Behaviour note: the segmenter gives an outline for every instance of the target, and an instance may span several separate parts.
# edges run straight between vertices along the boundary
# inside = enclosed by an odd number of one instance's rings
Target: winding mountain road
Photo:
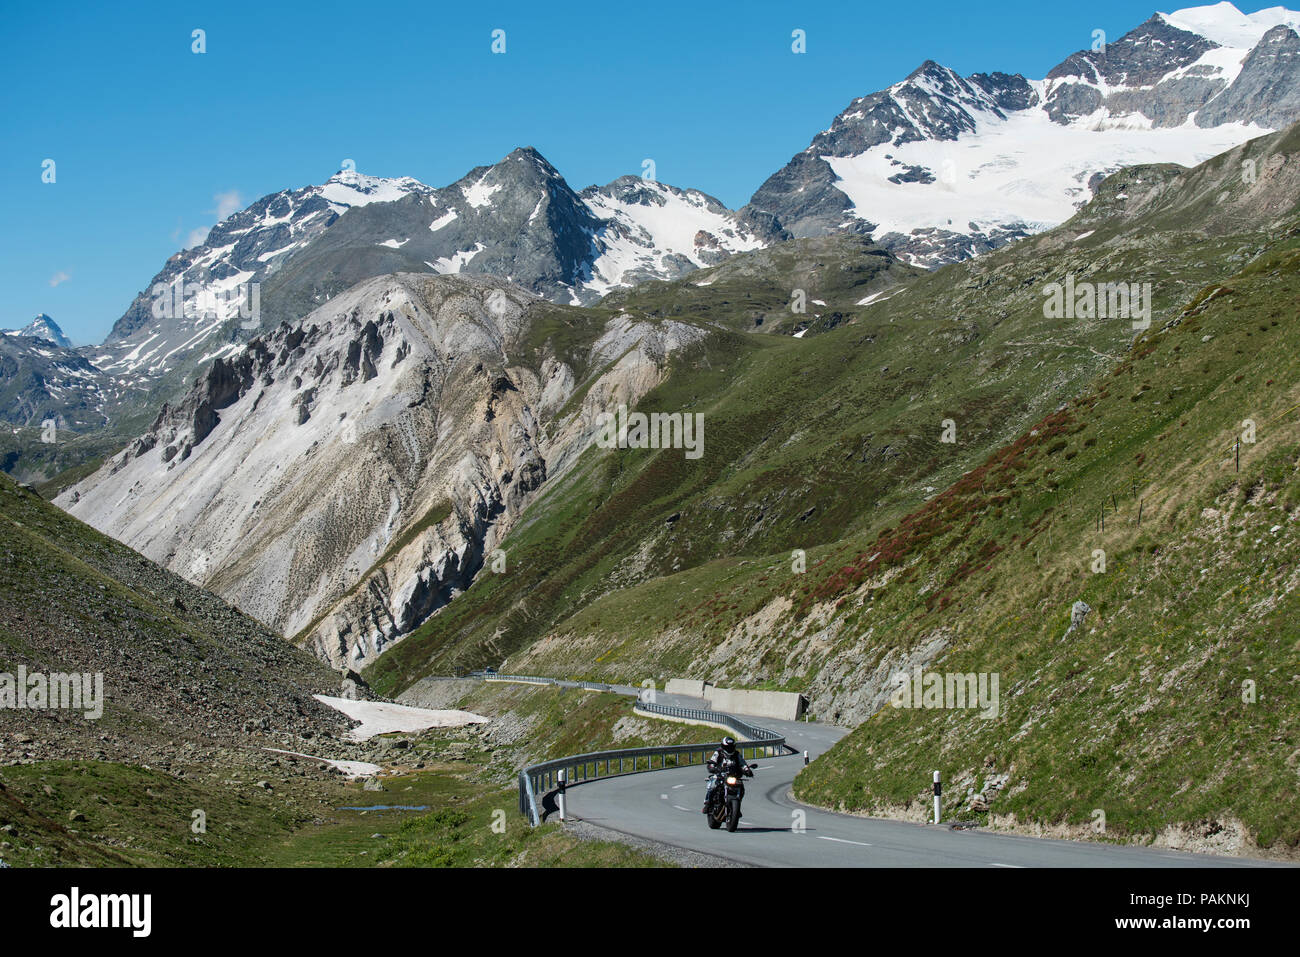
[[[754,778],[748,781],[740,827],[736,833],[709,830],[701,812],[707,773],[699,766],[661,770],[590,780],[568,787],[566,816],[619,832],[752,865],[803,867],[1118,867],[1122,868],[1278,866],[1271,862],[1095,843],[1054,840],[837,814],[799,804],[790,796],[792,781],[803,765],[802,755],[758,760]],[[849,732],[840,728],[754,717],[745,719],[785,734],[790,746],[816,757]],[[698,708],[700,702],[659,694],[659,702]],[[924,778],[929,770],[920,767],[917,774]]]

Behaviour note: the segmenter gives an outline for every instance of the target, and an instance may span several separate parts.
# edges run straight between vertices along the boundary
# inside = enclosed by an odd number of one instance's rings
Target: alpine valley
[[[964,76],[929,60],[896,84],[854,100],[736,211],[703,192],[632,175],[576,191],[538,151],[525,146],[442,187],[342,170],[321,184],[277,192],[228,217],[151,277],[99,345],[73,346],[47,315],[0,337],[0,408],[5,424],[0,547],[53,562],[90,658],[105,594],[130,612],[102,611],[125,656],[114,667],[159,676],[173,656],[186,675],[177,694],[117,713],[106,761],[156,760],[153,729],[174,717],[204,756],[272,723],[297,735],[322,714],[314,693],[342,681],[363,696],[533,715],[538,701],[450,691],[438,679],[482,668],[625,685],[691,676],[740,688],[803,692],[815,717],[853,731],[795,778],[796,798],[839,810],[923,821],[929,800],[904,757],[919,742],[946,767],[960,814],[987,826],[1086,839],[1089,808],[1105,806],[1112,839],[1292,860],[1300,847],[1297,777],[1300,563],[1300,13],[1277,7],[1247,15],[1222,3],[1153,16],[1122,36],[1068,55],[1042,79],[992,71]],[[1004,706],[993,720],[887,707],[895,674],[929,668],[1000,674]],[[701,416],[703,451],[596,442],[607,413],[618,408]],[[646,735],[595,697],[566,714],[528,756],[572,753]],[[1150,290],[1149,317],[1044,309],[1045,287],[1140,285]],[[59,625],[23,583],[37,565],[14,566],[0,615],[0,657],[38,661],[49,644],[20,648],[20,622]],[[1225,709],[1246,677],[1261,687],[1256,707]],[[276,701],[261,720],[250,699]]]

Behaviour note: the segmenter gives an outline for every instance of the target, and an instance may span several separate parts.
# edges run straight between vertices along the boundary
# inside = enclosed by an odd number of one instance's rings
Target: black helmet
[[[721,750],[726,753],[730,754],[735,752],[736,748],[736,740],[728,735],[721,740]]]

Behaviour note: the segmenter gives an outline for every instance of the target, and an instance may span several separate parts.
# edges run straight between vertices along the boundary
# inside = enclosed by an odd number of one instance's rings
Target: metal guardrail
[[[695,709],[661,705],[651,702],[638,700],[633,709],[661,715],[699,721],[706,723],[723,724],[742,736],[750,739],[755,743],[778,739],[784,743],[784,737],[772,730],[752,725],[735,716],[726,713],[703,709]]]
[[[528,766],[519,772],[519,810],[536,827],[540,822],[539,797],[558,786],[559,771],[564,771],[566,784],[602,778],[655,770],[655,758],[659,759],[659,769],[704,764],[717,746],[716,742],[694,745],[676,745],[608,750],[564,757]],[[660,705],[639,700],[635,709],[649,713],[722,724],[751,739],[738,742],[738,747],[745,758],[770,757],[793,752],[787,747],[783,735],[751,725],[736,717],[725,713]]]
[[[584,681],[573,681],[535,676],[476,672],[471,672],[467,677],[480,678],[487,682],[525,683],[534,684],[546,684],[597,691],[615,691],[615,686],[603,683]]]
[[[480,677],[485,681],[500,681],[514,683],[553,684],[558,683],[558,679],[553,679],[534,676],[512,675],[493,673],[477,673],[471,672],[470,677]]]
[[[538,799],[557,787],[559,771],[565,771],[566,785],[598,778],[655,770],[655,758],[659,759],[659,769],[704,764],[717,746],[716,742],[696,745],[677,745],[609,750],[569,756],[528,766],[518,772],[519,810],[536,827],[542,818]],[[772,730],[752,725],[733,715],[710,710],[661,705],[641,697],[642,692],[605,683],[567,680],[539,676],[473,671],[466,677],[498,682],[551,685],[597,691],[623,693],[635,698],[634,711],[726,726],[746,740],[738,742],[738,747],[746,758],[768,757],[796,753],[786,745],[784,736]]]

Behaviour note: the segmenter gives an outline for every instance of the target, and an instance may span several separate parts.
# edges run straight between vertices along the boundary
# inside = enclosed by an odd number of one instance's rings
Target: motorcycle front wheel
[[[734,800],[729,802],[727,816],[726,825],[728,832],[736,832],[740,817],[740,804],[739,800]]]

